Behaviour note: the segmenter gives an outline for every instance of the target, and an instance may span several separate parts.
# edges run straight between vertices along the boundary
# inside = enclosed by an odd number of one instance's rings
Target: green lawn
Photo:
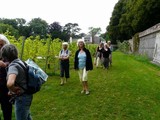
[[[89,72],[89,85],[91,93],[89,96],[80,93],[81,89],[81,85],[76,71],[71,70],[71,77],[67,84],[63,86],[58,85],[60,84],[59,76],[53,76],[49,77],[48,81],[44,84],[40,92],[34,95],[34,99],[31,108],[32,115],[34,120],[160,120],[160,70],[159,68],[133,56],[123,54],[119,52],[114,52],[113,57],[113,65],[108,71],[100,68],[94,68],[94,70]]]

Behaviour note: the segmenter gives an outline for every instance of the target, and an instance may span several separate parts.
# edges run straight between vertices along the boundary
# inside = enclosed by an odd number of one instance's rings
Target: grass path
[[[133,56],[126,55],[116,51],[113,55],[113,66],[107,71],[100,68],[96,69],[95,67],[93,71],[89,72],[89,85],[91,93],[89,96],[84,95],[80,94],[81,89],[81,85],[78,79],[78,75],[76,71],[71,70],[71,77],[68,83],[63,86],[59,86],[60,81],[58,76],[51,76],[48,81],[43,87],[41,91],[34,96],[34,100],[31,107],[32,115],[34,120],[160,120],[160,70],[159,68],[145,62],[141,62],[140,60],[136,60]]]

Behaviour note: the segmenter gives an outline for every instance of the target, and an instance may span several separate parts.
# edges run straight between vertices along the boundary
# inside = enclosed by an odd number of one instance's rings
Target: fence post
[[[45,69],[45,73],[48,65],[48,61],[50,50],[51,38],[49,36],[48,41],[49,39],[48,44],[48,46],[47,49],[48,47],[46,60]]]
[[[24,49],[25,41],[25,37],[23,37],[22,46],[20,58],[22,61],[23,57]]]

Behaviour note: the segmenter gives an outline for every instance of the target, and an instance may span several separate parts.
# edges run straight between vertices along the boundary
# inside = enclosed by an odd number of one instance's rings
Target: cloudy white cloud
[[[23,18],[29,21],[33,18],[35,18],[39,17],[47,21],[49,24],[56,21],[63,25],[70,22],[74,23],[78,23],[80,28],[82,29],[82,32],[88,32],[88,27],[101,27],[103,32],[105,32],[106,27],[109,23],[112,12],[115,5],[118,1],[119,0],[0,0],[0,7],[1,11],[0,14],[0,18]]]

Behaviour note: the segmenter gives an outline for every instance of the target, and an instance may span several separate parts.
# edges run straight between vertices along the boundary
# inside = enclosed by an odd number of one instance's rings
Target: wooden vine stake
[[[48,63],[50,52],[50,48],[51,40],[50,36],[47,41],[48,41],[48,43],[47,47],[48,45],[47,50],[46,62],[45,67],[45,73],[48,65]]]

